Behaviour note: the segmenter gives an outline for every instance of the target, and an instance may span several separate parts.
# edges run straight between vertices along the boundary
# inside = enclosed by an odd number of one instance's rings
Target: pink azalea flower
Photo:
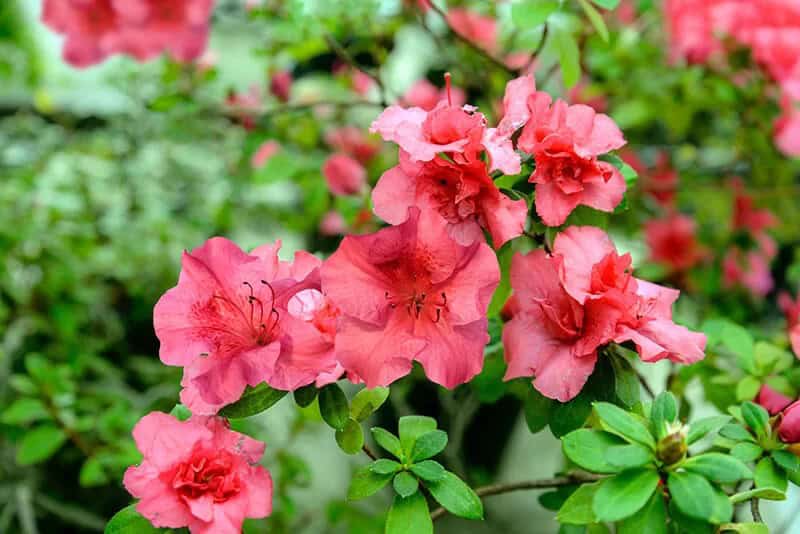
[[[328,236],[341,235],[345,233],[347,226],[345,220],[339,212],[335,211],[330,211],[325,214],[320,222],[319,229],[320,233]]]
[[[662,151],[658,154],[655,167],[652,169],[641,174],[643,191],[651,196],[663,207],[671,207],[674,203],[679,180],[678,174],[672,167],[670,161],[669,156],[666,152]]]
[[[544,395],[565,402],[577,395],[594,369],[598,348],[612,341],[620,343],[633,340],[643,361],[651,362],[666,358],[682,363],[692,363],[703,358],[706,340],[703,334],[694,333],[672,321],[671,306],[680,292],[634,278],[630,271],[631,259],[629,254],[619,255],[610,239],[602,230],[592,227],[569,227],[555,238],[552,255],[537,249],[525,256],[517,255],[512,259],[511,282],[517,300],[515,313],[504,329],[503,339],[508,367],[505,379],[534,375],[534,387]]]
[[[716,0],[712,0],[702,3],[692,0],[666,0],[664,4],[664,14],[669,32],[670,42],[670,55],[673,60],[684,57],[691,63],[701,63],[707,61],[711,55],[721,50],[721,45],[714,33],[714,26],[710,12]]]
[[[767,209],[756,209],[753,204],[753,199],[745,190],[742,181],[738,178],[731,181],[735,193],[734,197],[733,226],[733,230],[743,230],[749,232],[754,235],[758,234],[769,228],[776,226],[778,221],[774,214]]]
[[[459,107],[452,104],[452,98],[440,103],[430,112],[414,107],[406,109],[399,106],[389,106],[373,123],[369,131],[380,133],[384,140],[397,143],[403,151],[407,152],[411,161],[423,162],[430,161],[439,153],[444,153],[458,164],[477,160],[482,151],[486,150],[490,160],[489,171],[500,170],[506,174],[517,174],[520,170],[520,159],[513,149],[511,136],[530,116],[523,103],[535,90],[533,76],[525,76],[509,82],[506,88],[506,114],[497,128],[486,128],[486,117],[470,106]],[[446,75],[447,91],[450,96],[450,76]]]
[[[495,52],[498,48],[498,31],[497,22],[494,18],[487,16],[462,8],[452,8],[447,13],[447,21],[452,30],[479,46],[481,48],[491,53]]]
[[[264,167],[270,158],[280,150],[280,144],[274,140],[269,140],[262,143],[253,155],[251,159],[251,166],[256,169]]]
[[[246,92],[238,92],[230,91],[227,96],[225,101],[226,105],[232,108],[233,113],[245,129],[250,130],[254,129],[256,125],[255,117],[253,113],[259,110],[262,104],[262,98],[261,91],[257,85],[252,84]]]
[[[265,382],[278,389],[291,390],[316,381],[320,374],[333,371],[336,367],[332,340],[312,324],[292,314],[286,307],[293,296],[303,289],[319,289],[319,260],[306,252],[297,253],[293,264],[278,260],[279,243],[261,246],[248,255],[225,238],[212,238],[202,246],[183,255],[181,274],[177,286],[165,292],[154,308],[154,329],[161,343],[159,356],[164,364],[184,367],[182,400],[194,413],[213,414],[221,407],[238,400],[247,385],[254,386]]]
[[[780,438],[784,443],[795,444],[800,443],[800,401],[796,401],[785,409],[778,429]],[[792,449],[798,455],[797,449]]]
[[[286,70],[280,70],[275,72],[270,79],[270,93],[276,97],[279,101],[286,102],[290,99],[291,88],[293,83],[293,77],[290,71]]]
[[[380,142],[373,136],[369,136],[362,130],[354,126],[344,126],[327,131],[325,135],[325,140],[327,144],[337,151],[341,152],[357,160],[364,165],[368,163],[377,153],[380,149]]]
[[[775,121],[774,127],[775,145],[786,155],[792,157],[800,157],[800,108],[793,105],[787,99],[783,99],[782,112],[781,116]]]
[[[745,288],[756,297],[762,298],[770,292],[774,285],[769,265],[769,260],[760,250],[753,250],[746,252],[737,247],[731,247],[723,259],[722,267],[723,273],[723,286],[727,288],[738,286]]]
[[[800,294],[798,294],[797,300],[793,301],[791,297],[788,293],[784,292],[778,296],[778,302],[781,309],[785,314],[790,341],[795,355],[800,359]]]
[[[183,422],[161,412],[151,412],[140,420],[133,429],[133,437],[143,457],[141,465],[128,467],[122,484],[134,497],[140,499],[136,506],[137,511],[157,527],[177,528],[188,527],[192,534],[240,534],[244,518],[264,518],[271,514],[273,485],[270,473],[258,463],[263,454],[265,445],[242,434],[230,430],[226,421],[222,418],[195,416]]]
[[[421,363],[429,379],[448,388],[467,382],[481,371],[484,345],[489,341],[486,313],[492,294],[501,279],[495,253],[485,244],[476,242],[468,246],[460,245],[448,235],[446,221],[435,212],[411,208],[406,222],[368,235],[345,237],[337,251],[326,261],[322,269],[323,292],[341,311],[335,343],[337,356],[353,381],[364,381],[368,387],[385,386],[410,372],[413,359]]]
[[[576,104],[583,104],[592,107],[596,112],[601,113],[605,112],[608,107],[608,102],[606,97],[600,92],[593,90],[586,78],[583,78],[567,92],[567,96],[568,100]]]
[[[462,245],[468,245],[477,240],[483,241],[483,227],[491,233],[493,245],[498,249],[507,241],[523,233],[529,207],[524,199],[514,201],[501,193],[494,183],[482,161],[458,164],[439,158],[423,163],[411,162],[408,154],[401,149],[399,165],[388,170],[381,177],[372,194],[375,214],[387,222],[394,225],[404,222],[409,214],[408,208],[412,206],[435,210],[447,220],[449,235]]]
[[[773,389],[764,383],[760,389],[756,399],[756,402],[767,410],[772,415],[776,415],[782,411],[794,401],[792,399]]]
[[[524,151],[533,155],[536,162],[536,168],[529,181],[536,184],[536,211],[547,226],[558,226],[564,223],[571,212],[579,205],[586,205],[602,211],[611,212],[622,200],[626,187],[625,181],[618,169],[609,163],[597,160],[597,156],[622,147],[625,143],[622,133],[610,117],[595,112],[591,107],[579,104],[570,106],[564,101],[558,100],[553,104],[548,93],[538,92],[528,99],[530,117],[519,139],[518,146]]]
[[[326,180],[329,190],[335,195],[343,196],[356,195],[360,194],[366,185],[367,173],[363,166],[356,160],[345,154],[333,154],[323,163],[322,172]]]
[[[426,111],[432,111],[439,103],[448,99],[447,91],[439,88],[426,79],[423,78],[412,84],[402,97],[402,102],[406,105],[420,108]],[[466,103],[466,96],[463,90],[459,88],[451,88],[450,97],[453,106],[460,107]]]
[[[685,271],[693,267],[706,256],[706,252],[698,242],[696,236],[696,227],[695,222],[690,216],[674,213],[664,218],[650,220],[645,223],[645,231],[646,241],[650,249],[650,257],[652,261],[660,263],[677,272]]]
[[[373,78],[361,70],[354,69],[352,73],[352,80],[353,90],[358,94],[362,96],[367,96],[372,91],[375,86],[375,82]]]
[[[112,0],[44,0],[42,11],[42,22],[54,31],[65,36],[62,52],[63,60],[76,67],[83,68],[101,62],[108,56],[122,51],[122,41],[120,33],[121,24],[119,15],[112,5]]]

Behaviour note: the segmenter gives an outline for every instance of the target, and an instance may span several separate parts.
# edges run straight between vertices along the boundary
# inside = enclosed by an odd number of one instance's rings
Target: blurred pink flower
[[[763,298],[772,290],[774,284],[769,266],[769,260],[760,250],[753,250],[746,252],[737,247],[731,247],[723,258],[722,268],[723,274],[723,286],[727,288],[738,286],[745,288],[756,297]]]
[[[264,452],[265,444],[230,430],[227,422],[223,418],[195,416],[183,422],[161,412],[151,412],[143,417],[133,429],[133,437],[143,457],[141,465],[128,467],[122,484],[138,501],[135,509],[157,527],[179,528],[187,526],[192,534],[240,534],[244,518],[264,518],[271,514],[273,485],[270,473],[258,464]]]
[[[448,99],[448,95],[446,89],[441,89],[434,85],[426,79],[420,79],[410,86],[403,96],[401,101],[406,105],[421,108],[426,111],[432,111],[439,103]],[[450,89],[450,99],[453,106],[460,107],[464,105],[466,101],[466,96],[463,90],[456,87]]]
[[[262,143],[252,156],[251,161],[251,166],[255,169],[261,168],[267,163],[270,158],[280,150],[281,146],[276,140],[269,140]]]
[[[790,294],[783,292],[778,296],[778,303],[786,318],[787,328],[792,348],[796,356],[800,359],[800,293],[798,294],[797,299],[793,301]]]
[[[481,48],[491,53],[496,52],[498,48],[498,31],[497,22],[494,18],[482,15],[476,12],[463,8],[453,8],[448,10],[447,15],[447,21],[452,30],[469,40]]]
[[[791,103],[787,97],[782,100],[782,113],[775,122],[774,129],[775,145],[786,155],[792,157],[800,157],[800,107]],[[800,103],[800,96],[798,100]]]
[[[374,136],[370,136],[363,130],[354,126],[343,126],[328,131],[325,135],[325,140],[328,145],[336,150],[354,158],[363,164],[367,164],[377,153],[380,149],[380,141]]]
[[[607,97],[593,88],[586,78],[582,79],[567,92],[567,99],[574,104],[583,104],[592,107],[596,112],[601,113],[605,112],[608,107]]]
[[[536,168],[528,181],[537,184],[535,206],[537,212],[547,226],[558,226],[564,223],[571,212],[579,205],[586,205],[602,211],[611,212],[622,200],[626,187],[625,181],[618,169],[609,163],[598,160],[597,156],[622,147],[625,143],[622,133],[610,117],[595,112],[591,107],[579,104],[571,106],[559,99],[554,104],[548,93],[538,92],[528,99],[530,116],[517,143],[520,149],[534,156]]]
[[[645,223],[645,231],[646,241],[650,249],[650,256],[651,260],[665,265],[673,271],[679,272],[687,270],[694,266],[706,256],[706,250],[697,242],[695,221],[687,215],[672,213],[664,218],[650,220]]]
[[[293,83],[293,77],[290,71],[286,70],[279,70],[272,75],[270,79],[270,93],[276,97],[279,101],[286,102],[290,99],[291,88]]]
[[[358,195],[363,191],[366,185],[367,173],[363,166],[356,160],[345,154],[338,153],[329,156],[323,165],[322,172],[326,180],[329,190],[335,195],[341,196]]]
[[[345,220],[339,212],[331,210],[327,212],[320,221],[319,230],[321,234],[330,236],[341,235],[345,233],[347,228]]]
[[[756,402],[767,410],[770,415],[776,415],[782,411],[794,401],[792,399],[773,389],[766,384],[763,384],[760,389],[756,399]]]
[[[501,278],[495,253],[484,243],[461,246],[447,234],[446,221],[433,211],[410,208],[406,222],[368,235],[345,237],[337,251],[326,261],[322,269],[323,292],[341,311],[336,338],[337,357],[352,379],[364,381],[368,387],[387,385],[408,373],[414,359],[421,363],[429,379],[448,388],[467,382],[482,369],[484,347],[488,340],[486,312],[491,297]]]
[[[767,209],[755,209],[752,197],[745,191],[743,183],[741,179],[735,178],[731,182],[734,193],[734,204],[732,225],[734,230],[742,230],[748,232],[754,236],[757,236],[767,229],[778,225],[778,220],[772,212]]]
[[[257,85],[253,83],[246,92],[241,92],[229,91],[226,97],[225,104],[232,109],[234,115],[245,129],[250,130],[254,129],[256,125],[256,119],[254,113],[260,109],[262,104],[262,96],[261,91]]]

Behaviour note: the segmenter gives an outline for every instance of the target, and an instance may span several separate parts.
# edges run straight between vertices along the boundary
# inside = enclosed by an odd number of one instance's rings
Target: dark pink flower
[[[412,206],[436,211],[446,219],[450,236],[463,246],[478,240],[482,241],[484,227],[491,234],[493,244],[497,249],[507,241],[522,234],[527,216],[528,206],[524,199],[512,200],[500,192],[489,175],[485,164],[478,160],[470,163],[456,164],[439,158],[423,163],[411,162],[407,153],[401,150],[399,165],[385,172],[375,187],[372,197],[375,214],[387,222],[394,225],[404,222],[409,214],[408,208]]]
[[[337,151],[341,152],[357,160],[363,164],[367,164],[377,153],[380,149],[380,143],[377,138],[366,134],[366,132],[354,126],[345,126],[330,130],[325,135],[325,140],[327,144]]]
[[[756,297],[763,298],[772,290],[774,283],[770,270],[768,258],[759,250],[751,250],[746,252],[737,247],[731,247],[723,259],[722,267],[723,273],[723,286],[727,288],[738,286],[745,288]]]
[[[481,48],[491,53],[495,52],[498,48],[498,33],[497,22],[494,18],[487,16],[462,8],[452,8],[447,13],[447,21],[452,30],[479,46]]]
[[[151,412],[140,420],[133,429],[133,437],[143,457],[141,465],[128,467],[123,480],[125,488],[139,501],[136,506],[137,511],[157,527],[177,528],[188,527],[192,534],[240,534],[244,518],[262,518],[270,515],[272,508],[272,480],[269,472],[258,464],[264,452],[265,444],[229,429],[227,422],[223,418],[195,416],[184,422],[162,412]]]
[[[486,311],[493,292],[501,279],[495,253],[485,244],[476,242],[468,246],[460,245],[448,235],[446,221],[435,212],[410,208],[406,222],[368,235],[345,237],[337,251],[326,261],[322,269],[323,292],[341,312],[335,344],[337,357],[352,379],[364,381],[368,387],[387,385],[408,373],[414,359],[421,363],[430,380],[449,388],[466,382],[481,371],[484,345],[488,342]]]
[[[286,70],[280,70],[275,72],[270,79],[270,87],[269,85],[270,93],[273,95],[279,100],[286,103],[290,97],[291,89],[293,82],[293,77],[290,71]]]
[[[44,0],[42,11],[42,21],[54,31],[65,36],[62,52],[63,60],[76,67],[86,67],[101,62],[108,56],[122,51],[121,27],[120,18],[113,6],[112,0]]]
[[[250,86],[247,92],[240,92],[230,91],[226,97],[225,104],[231,108],[234,115],[246,130],[250,130],[254,129],[256,125],[256,120],[254,114],[261,108],[262,102],[262,98],[261,91],[256,84]]]
[[[347,227],[346,222],[340,213],[332,210],[326,213],[320,222],[319,228],[320,234],[331,236],[344,234]]]
[[[756,402],[767,410],[772,415],[776,415],[782,411],[794,401],[792,399],[773,389],[764,383],[760,389],[757,397]]]
[[[721,51],[721,44],[714,34],[714,25],[711,15],[711,9],[717,0],[711,0],[701,3],[694,0],[666,0],[664,4],[665,17],[670,39],[670,55],[672,59],[685,58],[691,63],[701,63],[707,61],[712,54]]]
[[[335,195],[343,196],[356,195],[360,194],[366,185],[366,180],[367,176],[366,169],[356,160],[345,154],[333,154],[323,163],[322,172],[326,180],[329,190]]]
[[[432,111],[439,103],[448,99],[447,91],[434,85],[426,79],[420,79],[412,85],[405,93],[402,98],[402,102],[406,105],[420,108],[426,111]],[[450,97],[453,106],[460,107],[466,103],[466,96],[463,90],[454,86],[450,91]]]
[[[782,113],[775,122],[774,127],[775,145],[786,155],[792,157],[800,157],[800,108],[790,102],[787,98],[782,99]]]
[[[251,166],[256,169],[264,167],[270,158],[280,150],[280,144],[274,140],[270,140],[262,143],[252,156],[251,161]]]
[[[800,401],[796,401],[785,409],[778,429],[781,440],[785,443],[794,444],[800,443]]]
[[[536,211],[547,226],[557,226],[563,224],[571,212],[579,205],[586,205],[602,211],[611,212],[622,200],[626,187],[625,181],[618,169],[609,163],[597,160],[597,156],[622,147],[625,143],[622,133],[610,117],[595,112],[591,107],[579,104],[570,106],[558,99],[553,105],[551,98],[547,93],[537,92],[528,99],[530,118],[524,128],[518,143],[519,148],[535,157],[536,168],[529,180],[536,185]]]
[[[663,207],[671,207],[674,203],[676,193],[678,186],[679,178],[678,174],[671,166],[669,155],[666,152],[662,151],[658,153],[655,167],[642,174],[642,188],[646,193],[650,195]]]
[[[336,368],[332,340],[302,318],[295,317],[287,308],[289,300],[300,290],[319,289],[319,260],[307,253],[298,253],[293,264],[278,260],[279,244],[261,246],[248,255],[225,238],[212,238],[202,246],[183,255],[181,274],[177,286],[165,292],[154,308],[154,327],[160,342],[160,358],[166,365],[184,366],[181,399],[194,413],[213,414],[221,407],[238,400],[247,385],[254,386],[264,382],[279,389],[290,390],[314,382],[320,374],[327,373]]]
[[[660,263],[666,266],[671,270],[676,272],[685,271],[693,267],[706,256],[706,250],[697,242],[695,221],[687,215],[673,213],[661,219],[653,219],[645,223],[645,231],[646,241],[650,249],[650,257],[652,261]]]
[[[779,306],[786,316],[787,329],[793,350],[796,356],[800,359],[800,294],[798,294],[797,300],[793,301],[791,297],[788,293],[784,292],[779,295],[778,300]]]
[[[745,190],[742,181],[738,178],[731,181],[734,192],[733,229],[746,231],[755,236],[767,229],[776,226],[778,221],[774,214],[767,209],[756,209],[753,204],[753,199]]]

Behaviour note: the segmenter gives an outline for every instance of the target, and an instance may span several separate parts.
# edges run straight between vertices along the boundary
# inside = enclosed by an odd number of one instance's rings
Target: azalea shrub
[[[744,533],[793,532],[800,461],[800,8],[794,0],[514,0],[494,2],[426,0],[270,1],[216,0],[44,0],[0,6],[0,74],[9,89],[0,99],[2,231],[0,389],[0,532],[212,533],[309,532],[371,533],[492,532]],[[39,47],[48,39],[56,43],[58,68],[76,80],[102,72],[117,98],[105,106],[57,90]],[[231,72],[246,50],[246,84]],[[527,496],[521,507],[508,506],[511,493]]]

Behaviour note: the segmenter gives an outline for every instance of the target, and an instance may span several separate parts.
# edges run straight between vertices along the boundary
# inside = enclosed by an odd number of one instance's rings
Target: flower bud
[[[685,440],[687,432],[686,427],[680,426],[680,427],[668,429],[668,434],[658,442],[656,451],[658,459],[668,466],[676,463],[685,457],[688,447]]]

